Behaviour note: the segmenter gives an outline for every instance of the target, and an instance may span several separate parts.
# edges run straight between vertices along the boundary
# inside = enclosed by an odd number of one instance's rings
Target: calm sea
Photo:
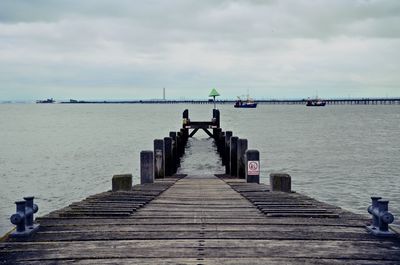
[[[212,105],[116,105],[2,104],[0,111],[0,235],[11,229],[9,217],[15,210],[14,202],[28,195],[34,195],[39,206],[39,216],[90,195],[110,189],[112,174],[132,173],[138,184],[139,160],[139,151],[152,149],[153,139],[167,136],[169,131],[176,131],[180,129],[182,110],[189,108],[191,120],[210,120]],[[224,130],[232,130],[234,135],[248,139],[250,148],[259,150],[261,155],[262,181],[267,183],[269,172],[288,172],[292,177],[293,189],[318,199],[365,215],[372,194],[390,199],[389,207],[399,218],[400,214],[400,106],[329,106],[322,108],[308,108],[304,106],[278,105],[261,105],[256,109],[235,109],[229,105],[221,105],[221,125]],[[182,171],[188,172],[217,172],[221,170],[213,152],[212,141],[204,134],[199,133],[190,143],[194,148],[189,148]]]

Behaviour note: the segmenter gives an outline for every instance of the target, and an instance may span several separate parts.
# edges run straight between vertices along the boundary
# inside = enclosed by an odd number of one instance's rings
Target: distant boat
[[[44,100],[37,100],[36,103],[39,104],[51,103],[55,103],[55,100],[52,98]]]
[[[249,98],[248,94],[247,96],[247,100],[242,100],[239,96],[238,99],[233,106],[236,108],[255,108],[257,107],[257,103],[255,103],[253,99]]]
[[[308,99],[306,103],[306,106],[315,107],[321,107],[326,105],[326,101],[316,98],[314,99]]]

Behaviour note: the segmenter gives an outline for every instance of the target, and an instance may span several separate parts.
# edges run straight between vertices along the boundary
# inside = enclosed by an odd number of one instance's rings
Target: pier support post
[[[154,142],[154,175],[156,179],[165,177],[164,166],[164,140],[160,139],[155,139]]]
[[[224,158],[225,169],[225,173],[229,175],[230,173],[230,139],[232,136],[232,131],[226,131],[225,134],[225,141],[224,146],[225,144],[224,151]]]
[[[154,183],[154,156],[153,151],[141,151],[140,156],[140,168],[141,184],[150,183]]]
[[[222,130],[221,128],[217,128],[213,129],[213,137],[216,144],[217,145],[218,145],[219,137],[220,134]]]
[[[248,143],[247,139],[240,139],[238,140],[237,149],[237,176],[242,179],[245,179],[245,153],[248,147]]]
[[[132,175],[130,174],[121,174],[117,175],[114,175],[112,178],[112,190],[113,192],[120,191],[130,191],[132,188]]]
[[[257,150],[247,150],[245,154],[246,158],[246,182],[249,183],[260,183],[260,160],[259,151]]]
[[[170,137],[165,137],[164,140],[164,168],[165,176],[172,176],[173,174],[172,170],[173,166],[172,159],[172,138]]]
[[[218,151],[222,161],[222,165],[225,165],[224,158],[225,152],[224,154],[225,150],[225,132],[222,131],[219,136],[218,147]]]
[[[233,136],[230,139],[230,175],[236,177],[237,177],[237,150],[239,137]]]
[[[217,109],[213,109],[213,117],[212,122],[213,120],[213,125],[217,127],[218,128],[220,128],[220,111]]]
[[[178,165],[178,159],[177,142],[177,133],[175,132],[170,132],[169,135],[172,139],[172,169],[173,173],[176,173]]]
[[[273,191],[287,192],[291,192],[291,177],[289,174],[283,173],[271,173],[270,176],[270,190]]]

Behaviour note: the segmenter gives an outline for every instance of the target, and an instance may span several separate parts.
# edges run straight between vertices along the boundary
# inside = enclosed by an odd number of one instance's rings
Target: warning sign
[[[259,161],[248,161],[247,174],[250,175],[259,175],[260,173],[260,166]]]

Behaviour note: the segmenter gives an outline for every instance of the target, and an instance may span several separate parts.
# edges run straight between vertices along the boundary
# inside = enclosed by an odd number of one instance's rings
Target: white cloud
[[[400,2],[394,1],[203,1],[4,1],[0,2],[0,99],[53,97],[64,98],[118,98],[157,97],[164,86],[175,93],[169,96],[204,97],[210,87],[218,86],[225,97],[233,97],[249,88],[256,97],[306,97],[314,93],[317,87],[321,96],[376,96],[384,94],[400,96],[398,73],[399,68]]]

